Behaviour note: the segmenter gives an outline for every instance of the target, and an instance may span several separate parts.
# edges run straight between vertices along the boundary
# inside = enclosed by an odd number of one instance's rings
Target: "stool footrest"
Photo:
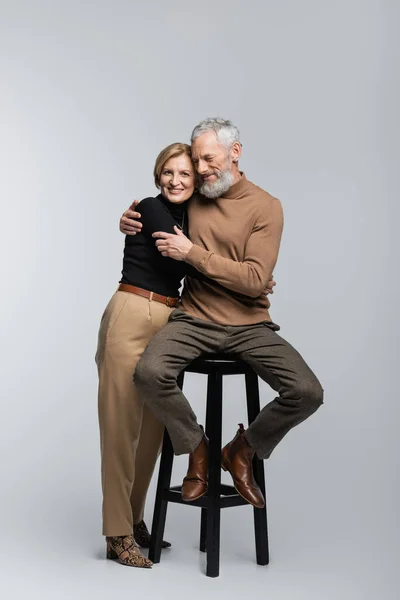
[[[206,494],[197,500],[188,502],[184,500],[181,495],[181,486],[174,486],[163,491],[163,498],[169,502],[179,503],[186,505],[202,507],[203,508],[208,508],[209,504],[209,496]],[[246,505],[249,503],[238,494],[233,486],[221,485],[221,493],[219,501],[220,505],[220,508],[226,508],[236,506]]]
[[[235,486],[222,484],[221,483],[220,488],[221,495],[225,496],[238,495],[238,493],[234,487]],[[182,487],[183,486],[180,485],[176,486],[171,486],[168,490],[175,491],[179,491],[180,494],[181,492]]]

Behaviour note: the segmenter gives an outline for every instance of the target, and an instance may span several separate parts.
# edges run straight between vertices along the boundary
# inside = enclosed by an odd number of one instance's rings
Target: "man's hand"
[[[276,286],[276,282],[274,280],[272,275],[272,278],[268,283],[266,288],[264,289],[263,294],[263,295],[267,296],[269,294],[274,294],[273,287]]]
[[[184,261],[193,244],[176,225],[175,227],[176,235],[163,232],[156,232],[152,234],[152,237],[157,238],[156,246],[162,256],[171,258],[175,260]]]
[[[135,235],[140,232],[142,228],[142,223],[139,221],[134,220],[139,219],[142,215],[139,213],[134,211],[135,208],[140,201],[138,200],[134,200],[129,209],[124,212],[120,220],[120,230],[123,234],[128,235]]]

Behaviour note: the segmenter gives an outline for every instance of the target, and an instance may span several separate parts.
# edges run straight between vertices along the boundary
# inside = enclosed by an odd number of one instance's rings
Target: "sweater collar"
[[[161,193],[157,196],[173,217],[175,219],[181,219],[183,215],[186,212],[188,200],[182,203],[176,204],[169,202]]]
[[[248,188],[249,183],[244,173],[245,172],[240,172],[241,178],[226,192],[220,198],[229,198],[234,199],[242,196],[243,192]]]

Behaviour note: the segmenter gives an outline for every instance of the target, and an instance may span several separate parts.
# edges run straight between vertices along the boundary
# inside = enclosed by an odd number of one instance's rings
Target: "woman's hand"
[[[156,232],[152,234],[152,237],[157,238],[156,246],[162,256],[171,258],[175,260],[184,261],[193,244],[176,225],[175,227],[176,235],[163,232]]]
[[[141,200],[134,200],[129,209],[122,214],[120,221],[120,230],[123,234],[128,235],[135,235],[141,231],[142,227],[142,222],[134,220],[141,218],[141,214],[134,211],[135,208],[140,201]]]
[[[266,288],[264,289],[263,293],[266,297],[269,294],[273,294],[274,292],[273,287],[276,286],[276,282],[274,280],[272,275],[272,278],[268,283]]]

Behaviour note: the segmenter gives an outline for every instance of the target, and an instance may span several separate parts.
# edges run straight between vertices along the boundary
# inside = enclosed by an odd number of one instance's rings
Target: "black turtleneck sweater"
[[[180,286],[188,265],[183,261],[178,261],[162,256],[155,246],[156,241],[152,236],[153,232],[160,231],[175,234],[174,225],[178,225],[188,236],[187,202],[180,204],[174,204],[167,201],[160,193],[157,197],[144,198],[135,208],[141,215],[141,220],[143,227],[141,232],[133,236],[125,236],[125,243],[121,283],[125,283],[167,296],[178,297]]]

